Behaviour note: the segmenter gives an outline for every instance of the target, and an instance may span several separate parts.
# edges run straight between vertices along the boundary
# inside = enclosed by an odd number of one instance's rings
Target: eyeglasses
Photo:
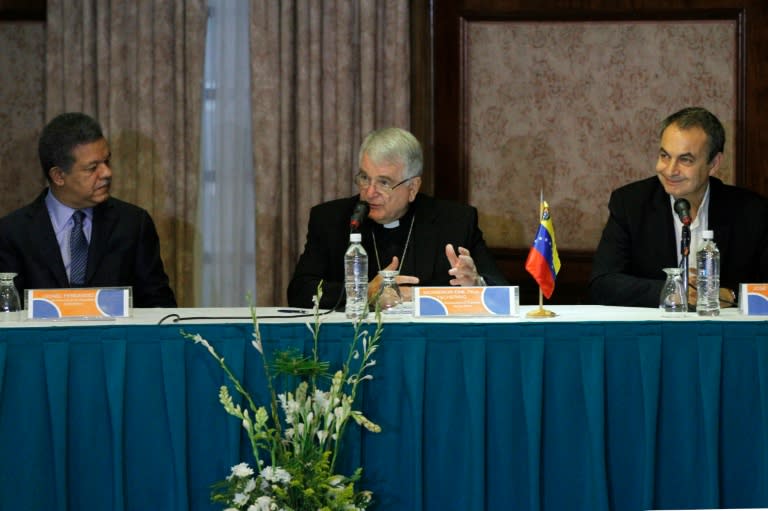
[[[384,177],[379,177],[374,180],[371,179],[368,175],[361,171],[355,176],[354,181],[360,189],[364,189],[370,187],[372,183],[374,188],[378,193],[388,194],[392,193],[399,186],[418,176],[411,176],[393,185],[389,179]]]

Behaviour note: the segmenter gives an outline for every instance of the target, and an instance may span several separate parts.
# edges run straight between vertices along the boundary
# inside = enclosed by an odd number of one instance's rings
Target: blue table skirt
[[[625,323],[387,324],[372,381],[365,386],[361,401],[365,414],[384,428],[381,434],[366,433],[351,425],[341,469],[364,465],[363,487],[375,491],[376,510],[457,511],[476,510],[627,511],[652,509],[768,507],[768,324],[748,322],[629,322]],[[109,326],[0,329],[0,510],[210,510],[210,484],[228,475],[229,467],[246,458],[250,449],[237,420],[225,414],[216,397],[225,375],[204,348],[180,337],[179,326]],[[251,343],[251,325],[187,325],[182,328],[208,338],[259,400],[265,398],[261,362]],[[311,348],[310,332],[304,324],[265,324],[260,328],[268,348]],[[338,363],[345,354],[352,334],[351,324],[329,324],[322,327],[321,356]]]

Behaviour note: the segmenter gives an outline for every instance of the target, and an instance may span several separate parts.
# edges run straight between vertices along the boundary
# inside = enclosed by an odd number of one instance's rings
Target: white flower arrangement
[[[324,390],[317,382],[328,377],[329,363],[318,360],[317,349],[320,330],[319,299],[322,291],[319,286],[314,309],[314,325],[308,325],[314,341],[312,357],[306,357],[295,352],[277,352],[270,364],[265,354],[255,310],[251,307],[254,329],[252,344],[261,355],[271,402],[269,406],[257,406],[249,394],[208,341],[199,335],[183,334],[206,348],[223,369],[235,390],[245,401],[245,407],[235,402],[227,386],[221,385],[219,399],[226,412],[240,420],[250,442],[255,462],[253,467],[244,462],[233,466],[229,475],[213,486],[212,500],[225,505],[225,511],[363,511],[372,503],[372,492],[354,488],[363,473],[360,467],[350,476],[333,473],[345,428],[350,419],[371,432],[380,432],[380,427],[366,418],[360,411],[354,409],[358,384],[373,378],[367,371],[376,364],[372,357],[378,347],[382,330],[381,317],[377,311],[375,332],[371,336],[359,321],[354,324],[354,333],[346,363],[332,375],[328,388]],[[275,376],[285,374],[300,378],[300,382],[293,392],[275,392]]]

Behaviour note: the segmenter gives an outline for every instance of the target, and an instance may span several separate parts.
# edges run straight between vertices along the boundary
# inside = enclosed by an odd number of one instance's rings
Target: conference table
[[[339,470],[365,469],[359,487],[374,491],[375,510],[447,511],[516,510],[576,511],[768,507],[768,317],[747,317],[726,309],[719,317],[702,319],[693,314],[670,320],[654,309],[590,306],[552,306],[556,318],[530,319],[523,314],[506,318],[415,318],[406,314],[386,315],[372,381],[365,382],[357,404],[364,414],[383,428],[379,434],[362,431],[353,423],[348,429]],[[128,318],[108,321],[8,322],[0,324],[0,510],[213,510],[209,486],[229,474],[230,467],[247,458],[250,448],[238,420],[226,414],[218,401],[218,388],[226,381],[223,371],[205,349],[180,333],[200,334],[210,342],[259,401],[266,398],[261,359],[251,343],[253,330],[248,308],[229,309],[141,309]],[[312,351],[311,317],[259,307],[259,328],[267,351],[292,347]],[[337,367],[346,355],[354,325],[338,312],[321,316],[320,356]],[[373,316],[363,327],[374,331]]]

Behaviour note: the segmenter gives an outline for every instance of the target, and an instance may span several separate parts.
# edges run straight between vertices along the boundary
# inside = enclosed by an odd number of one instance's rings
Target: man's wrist
[[[487,286],[485,279],[479,274],[477,274],[477,276],[475,278],[475,286],[478,286],[483,287]]]

